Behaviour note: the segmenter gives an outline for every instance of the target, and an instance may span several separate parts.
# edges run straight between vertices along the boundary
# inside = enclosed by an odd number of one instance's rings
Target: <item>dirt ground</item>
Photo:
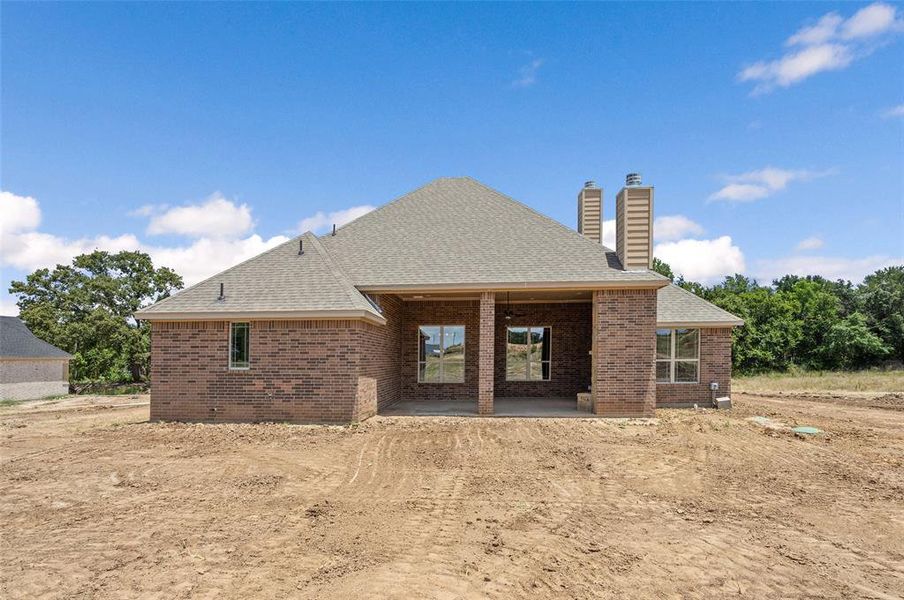
[[[593,598],[899,598],[904,596],[904,395],[855,396],[736,396],[732,412],[660,410],[656,421],[642,423],[584,419],[374,418],[357,427],[262,425],[195,425],[147,423],[146,397],[90,398],[0,408],[0,595],[4,598],[509,598],[518,597]],[[746,419],[754,414],[792,425],[815,425],[826,434],[802,439],[787,429],[769,430]]]

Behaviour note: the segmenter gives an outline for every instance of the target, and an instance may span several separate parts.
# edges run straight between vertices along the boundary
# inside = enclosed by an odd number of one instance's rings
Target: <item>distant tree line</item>
[[[784,371],[794,366],[810,370],[856,369],[904,362],[904,266],[894,266],[879,270],[867,276],[859,286],[844,280],[831,281],[819,276],[786,275],[766,286],[740,274],[725,278],[721,284],[706,286],[675,276],[668,264],[655,258],[654,270],[668,277],[681,287],[744,319],[745,325],[733,331],[733,365],[736,373]]]
[[[675,276],[670,267],[656,258],[653,269],[672,279],[676,284],[742,318],[746,324],[733,331],[733,357],[735,372],[783,371],[795,366],[807,369],[852,369],[904,362],[904,265],[878,270],[856,286],[845,280],[830,281],[818,276],[798,277],[790,274],[763,286],[741,274],[728,277],[721,283],[709,287]],[[58,265],[53,269],[38,269],[23,280],[12,282],[9,292],[18,295],[19,316],[36,335],[74,355],[70,368],[71,381],[143,381],[149,376],[150,352],[149,327],[131,316],[139,309],[165,298],[183,287],[183,278],[167,267],[155,268],[148,254],[128,251],[116,253],[97,251],[74,258],[71,265]]]

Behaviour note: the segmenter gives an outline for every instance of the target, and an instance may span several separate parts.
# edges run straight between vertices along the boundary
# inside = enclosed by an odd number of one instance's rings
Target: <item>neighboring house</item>
[[[67,394],[69,389],[68,376],[69,361],[73,356],[38,338],[16,317],[0,316],[0,400],[27,400]]]
[[[578,195],[579,233],[470,178],[440,178],[322,237],[306,233],[139,312],[136,317],[152,323],[151,418],[167,420],[235,421],[346,422],[363,419],[398,401],[473,401],[481,414],[493,414],[495,398],[571,398],[590,389],[594,414],[617,417],[651,417],[655,406],[709,403],[711,382],[719,384],[719,396],[730,393],[731,327],[743,324],[738,318],[675,286],[652,270],[653,189],[634,179],[618,193],[615,212],[618,238],[615,252],[601,245],[602,191],[589,181]]]

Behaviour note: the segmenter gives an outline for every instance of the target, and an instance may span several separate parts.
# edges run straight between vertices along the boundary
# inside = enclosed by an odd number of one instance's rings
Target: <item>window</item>
[[[419,326],[418,355],[418,382],[427,383],[464,383],[465,367],[464,359],[465,347],[465,327],[460,325],[450,326]]]
[[[551,331],[550,327],[508,327],[506,343],[506,380],[511,381],[548,381],[550,377],[550,361]]]
[[[658,329],[656,333],[656,383],[696,383],[698,379],[699,355],[699,329]]]
[[[246,322],[243,323],[235,322],[231,324],[230,332],[229,355],[229,369],[246,369],[250,368],[250,324]]]

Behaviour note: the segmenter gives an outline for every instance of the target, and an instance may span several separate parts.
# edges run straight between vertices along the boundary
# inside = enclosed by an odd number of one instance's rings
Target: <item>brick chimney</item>
[[[578,217],[577,222],[578,228],[578,232],[588,238],[598,243],[602,243],[602,189],[598,187],[594,181],[587,181],[578,195]]]
[[[629,173],[626,178],[626,184],[616,196],[616,252],[624,270],[636,270],[651,269],[653,256],[652,246],[653,226],[653,187],[642,185],[640,173]]]

